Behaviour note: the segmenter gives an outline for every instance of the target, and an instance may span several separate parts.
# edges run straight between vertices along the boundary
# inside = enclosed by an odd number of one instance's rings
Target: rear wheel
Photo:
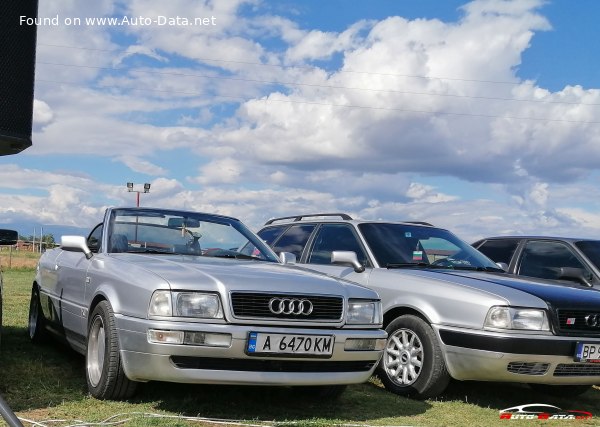
[[[45,320],[41,308],[39,292],[35,285],[32,289],[29,311],[28,322],[28,330],[30,338],[34,343],[39,343],[47,341],[48,337],[48,333],[45,327]]]
[[[386,389],[398,395],[420,399],[425,399],[436,396],[443,392],[449,383],[450,377],[447,371],[439,343],[432,328],[422,318],[412,315],[402,315],[391,322],[386,328],[388,337],[385,351],[377,369],[377,374]]]
[[[119,350],[114,314],[108,302],[102,300],[94,309],[90,318],[88,331],[86,357],[86,376],[88,388],[92,396],[99,399],[122,400],[133,396],[136,389],[137,383],[128,379],[124,373]]]
[[[559,385],[537,384],[532,383],[529,384],[532,389],[538,392],[557,397],[568,397],[577,396],[583,394],[593,387],[590,385]]]

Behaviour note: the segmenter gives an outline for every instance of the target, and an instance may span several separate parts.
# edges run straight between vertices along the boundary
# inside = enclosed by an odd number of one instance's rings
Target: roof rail
[[[348,215],[344,213],[318,213],[314,214],[301,215],[282,217],[269,219],[264,225],[269,225],[275,222],[275,221],[279,221],[289,219],[293,219],[293,221],[300,221],[306,218],[312,217],[333,216],[339,217],[344,220],[352,220],[353,218]]]
[[[420,225],[431,226],[433,226],[433,224],[427,222],[421,221],[403,221],[404,223]]]

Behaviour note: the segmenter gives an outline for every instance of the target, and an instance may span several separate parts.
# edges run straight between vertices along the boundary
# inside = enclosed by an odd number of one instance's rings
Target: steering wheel
[[[432,262],[431,265],[436,266],[448,267],[452,267],[454,264],[447,258],[441,258],[443,259],[439,259]]]
[[[190,238],[186,244],[186,246],[188,250],[191,254],[195,254],[200,255],[201,253],[201,247],[199,243],[199,239],[203,236],[199,233],[195,233],[188,229],[184,227],[181,231],[187,233],[190,237]]]

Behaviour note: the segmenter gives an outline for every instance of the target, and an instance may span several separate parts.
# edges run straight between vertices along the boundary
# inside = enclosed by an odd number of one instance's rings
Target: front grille
[[[559,328],[560,335],[575,335],[580,334],[600,336],[600,313],[590,310],[575,310],[557,309]],[[597,314],[598,322],[598,326],[591,326],[586,323],[586,317]]]
[[[234,292],[231,295],[232,308],[235,317],[240,318],[281,319],[296,321],[339,321],[342,319],[344,302],[342,297],[321,296],[294,294],[273,294]],[[307,315],[301,314],[276,314],[271,311],[269,307],[269,303],[272,298],[278,298],[307,300],[311,302],[313,308],[311,313]]]
[[[596,363],[580,363],[578,364],[558,364],[554,372],[553,376],[600,376],[600,364]]]
[[[507,371],[515,374],[530,375],[544,375],[548,371],[549,365],[548,363],[534,362],[510,362],[507,367]]]
[[[366,372],[373,368],[375,362],[371,361],[318,361],[284,360],[235,359],[209,358],[182,356],[172,356],[171,360],[179,369],[197,369],[216,370],[258,372],[346,372]]]

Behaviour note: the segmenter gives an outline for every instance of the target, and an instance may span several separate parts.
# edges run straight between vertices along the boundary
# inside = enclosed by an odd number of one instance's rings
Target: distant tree
[[[56,243],[53,234],[49,233],[50,234],[44,234],[42,237],[42,242],[48,247],[54,247]]]

